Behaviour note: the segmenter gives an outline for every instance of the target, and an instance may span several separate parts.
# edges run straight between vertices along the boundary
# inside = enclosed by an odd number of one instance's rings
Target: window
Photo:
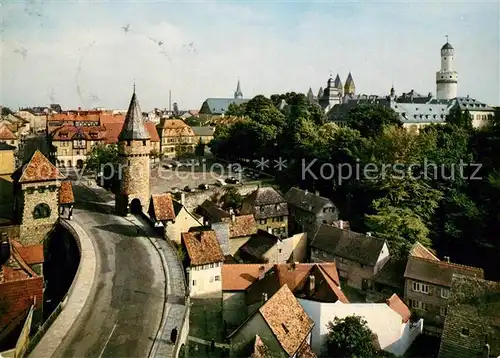
[[[210,265],[210,268],[214,268],[214,264],[212,262]]]
[[[220,276],[218,275],[216,276],[215,277],[215,281],[220,281]]]
[[[441,288],[441,298],[445,298],[445,299],[449,298],[449,290],[444,288]]]
[[[463,336],[469,336],[470,333],[468,328],[462,328],[460,334]]]
[[[42,204],[38,204],[34,209],[33,214],[33,218],[36,219],[46,218],[50,216],[51,212],[50,208],[47,204],[43,203]]]
[[[192,282],[192,286],[195,286],[196,284],[196,280],[193,280]]]
[[[445,307],[441,307],[440,310],[440,315],[442,316],[446,316],[447,312],[447,308]]]
[[[278,249],[278,253],[281,254],[282,253],[282,249]]]
[[[45,191],[45,187],[39,187],[38,190],[39,193],[43,194]]]
[[[323,224],[327,224],[327,220],[323,220],[323,222],[322,220]]]
[[[410,304],[413,309],[420,309],[426,311],[427,309],[427,304],[424,302],[416,300],[411,300],[410,298]]]
[[[426,293],[424,294],[429,294],[429,285],[423,284],[424,283],[413,282],[413,290],[417,292]]]
[[[261,219],[260,218],[259,223],[262,225],[266,224],[267,220],[265,219]]]

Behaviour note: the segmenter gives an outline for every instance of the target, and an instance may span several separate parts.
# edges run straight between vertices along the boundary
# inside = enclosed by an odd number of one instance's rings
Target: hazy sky
[[[198,109],[206,97],[232,97],[239,76],[245,97],[292,91],[306,92],[311,85],[316,95],[320,86],[324,87],[330,72],[339,73],[343,82],[351,70],[356,86],[356,92],[364,94],[387,94],[393,82],[397,93],[413,89],[423,94],[435,91],[435,72],[440,68],[440,50],[447,34],[455,48],[456,68],[459,74],[459,95],[469,95],[489,104],[500,105],[500,16],[499,3],[495,0],[484,2],[414,1],[339,1],[319,2],[225,1],[168,2],[152,1],[6,1],[1,6],[3,24],[1,81],[2,85],[2,104],[13,108],[58,103],[64,108],[127,107],[135,78],[138,97],[143,110],[168,106],[168,90],[181,109]]]

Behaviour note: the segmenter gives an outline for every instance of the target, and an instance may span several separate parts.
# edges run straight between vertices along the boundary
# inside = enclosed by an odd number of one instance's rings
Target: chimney
[[[339,228],[342,229],[344,228],[344,225],[342,224],[344,224],[343,221],[344,220],[339,220]]]
[[[182,192],[180,196],[181,198],[180,200],[182,205],[185,206],[185,193]]]
[[[450,263],[450,257],[448,256],[444,256],[444,261],[448,263]]]
[[[264,266],[260,266],[259,269],[259,274],[258,279],[260,280],[264,278],[265,274],[265,268]]]
[[[315,291],[315,276],[313,275],[309,275],[309,295],[313,295]]]
[[[262,293],[262,299],[263,303],[267,302],[268,298],[268,297],[267,293]]]
[[[371,237],[372,235],[372,233],[371,232],[367,232],[366,235],[367,236]]]
[[[320,196],[320,194],[318,190],[316,190],[315,193],[316,196]]]

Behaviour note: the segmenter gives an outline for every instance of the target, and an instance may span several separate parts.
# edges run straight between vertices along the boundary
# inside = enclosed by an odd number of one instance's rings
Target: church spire
[[[119,140],[146,140],[150,139],[150,135],[145,126],[143,121],[142,114],[137,97],[135,91],[135,82],[134,84],[134,90],[122,129],[119,135]]]
[[[243,98],[243,95],[240,84],[240,80],[238,79],[236,91],[235,90],[234,97],[235,99],[242,98]]]

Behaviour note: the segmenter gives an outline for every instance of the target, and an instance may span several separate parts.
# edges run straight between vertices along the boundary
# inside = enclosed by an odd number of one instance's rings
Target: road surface
[[[152,346],[160,325],[165,297],[165,277],[160,258],[148,239],[137,235],[137,228],[124,218],[109,213],[112,208],[101,202],[87,189],[73,184],[76,203],[73,219],[89,234],[96,243],[97,269],[96,281],[91,294],[81,314],[56,352],[53,357],[70,357],[74,358],[85,357],[99,358],[104,357],[147,357]]]

